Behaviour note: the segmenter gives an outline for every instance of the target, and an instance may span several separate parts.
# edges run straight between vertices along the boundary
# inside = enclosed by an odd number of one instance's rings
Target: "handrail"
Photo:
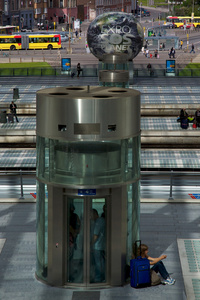
[[[142,169],[140,173],[144,175],[168,175],[172,172],[170,171],[173,171],[173,174],[176,175],[187,175],[192,176],[196,175],[199,176],[200,174],[200,172],[196,171],[185,171],[183,170],[182,172],[180,171],[171,170],[167,171],[142,171]]]
[[[6,171],[1,170],[0,172],[0,176],[4,175],[2,176],[4,176],[8,174],[9,175],[20,175],[21,172],[23,175],[36,175],[36,170],[28,170],[30,171],[22,170],[4,170]]]
[[[164,171],[146,171],[142,170],[140,171],[141,175],[170,175],[171,171],[173,171],[173,174],[176,175],[193,176],[200,176],[200,171],[176,171],[173,169],[174,170]],[[36,170],[0,170],[0,176],[4,176],[8,174],[9,175],[20,175],[21,172],[24,175],[36,175]]]
[[[71,72],[76,72],[76,68],[72,67],[70,71],[65,71],[60,67],[53,66],[50,68],[9,68],[11,69],[0,68],[0,77],[4,76],[8,76],[15,77],[13,76],[21,77],[19,76],[25,77],[32,76],[36,77],[45,76],[60,76],[71,77]],[[152,64],[152,70],[148,70],[146,67],[146,63],[143,68],[137,68],[137,65],[134,65],[133,72],[133,77],[153,77],[160,76],[167,77],[172,75],[176,77],[200,77],[200,69],[196,68],[192,69],[183,67],[184,68],[176,68],[173,73],[169,73],[163,64],[163,68],[154,68]],[[81,72],[81,77],[98,77],[98,70],[99,70],[98,66],[94,67],[90,67],[84,66],[82,73]]]
[[[170,175],[170,187],[169,196],[168,200],[174,200],[173,195],[172,197],[173,189],[173,176],[176,175],[185,175],[193,176],[195,175],[200,176],[200,172],[183,172],[171,170],[169,171],[141,171],[141,175]],[[0,176],[4,176],[8,174],[11,175],[19,176],[20,174],[20,180],[21,194],[19,198],[20,200],[24,200],[23,186],[23,176],[21,175],[36,175],[36,171],[35,170],[31,171],[24,171],[20,169],[21,170],[11,171],[0,171]]]

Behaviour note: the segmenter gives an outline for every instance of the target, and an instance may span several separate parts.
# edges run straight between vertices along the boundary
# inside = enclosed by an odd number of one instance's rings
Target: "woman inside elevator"
[[[79,216],[73,211],[75,211],[75,207],[73,203],[70,203],[70,209],[69,228],[69,262],[70,266],[69,271],[69,281],[72,282],[74,281],[74,275],[75,271],[73,258],[74,254],[74,252],[77,248],[77,244],[76,243],[78,234],[80,233],[81,223]]]
[[[94,231],[92,239],[92,245],[91,245],[93,253],[94,263],[95,274],[94,275],[94,282],[97,283],[104,282],[105,280],[105,242],[106,244],[105,238],[105,204],[103,208],[104,210],[104,211],[101,215],[101,217],[97,216],[94,225]]]

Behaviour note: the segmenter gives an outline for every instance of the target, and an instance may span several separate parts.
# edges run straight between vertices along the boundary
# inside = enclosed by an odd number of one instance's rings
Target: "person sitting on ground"
[[[180,119],[182,119],[189,116],[188,113],[187,113],[185,108],[183,108],[182,110],[181,108],[180,115]]]
[[[196,110],[195,115],[195,119],[197,127],[200,127],[200,108]]]
[[[177,122],[181,122],[183,119],[187,119],[189,123],[193,123],[194,119],[195,118],[191,116],[193,115],[190,115],[187,113],[185,108],[183,108],[182,110],[181,108],[180,114],[177,119]]]
[[[141,258],[147,258],[150,262],[151,270],[153,270],[157,273],[160,273],[163,279],[160,281],[164,284],[172,285],[175,283],[175,279],[172,279],[167,271],[165,266],[163,262],[161,261],[167,258],[167,255],[161,255],[161,256],[157,258],[153,258],[148,255],[148,250],[149,252],[148,246],[144,244],[141,244],[141,248],[138,249],[138,255],[139,257],[141,252]]]

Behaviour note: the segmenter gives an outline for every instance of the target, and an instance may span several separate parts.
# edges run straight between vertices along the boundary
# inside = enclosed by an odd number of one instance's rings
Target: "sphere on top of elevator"
[[[132,14],[125,13],[121,12],[109,12],[98,16],[90,25],[88,29],[87,36],[87,41],[92,54],[101,60],[103,54],[111,54],[124,53],[128,54],[128,59],[131,60],[138,55],[143,45],[143,41],[144,35],[142,26]]]

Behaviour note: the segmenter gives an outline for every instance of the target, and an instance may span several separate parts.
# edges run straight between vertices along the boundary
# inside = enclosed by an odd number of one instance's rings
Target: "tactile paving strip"
[[[189,300],[199,300],[200,298],[200,239],[178,239],[178,246],[181,264],[184,281],[187,298]]]

